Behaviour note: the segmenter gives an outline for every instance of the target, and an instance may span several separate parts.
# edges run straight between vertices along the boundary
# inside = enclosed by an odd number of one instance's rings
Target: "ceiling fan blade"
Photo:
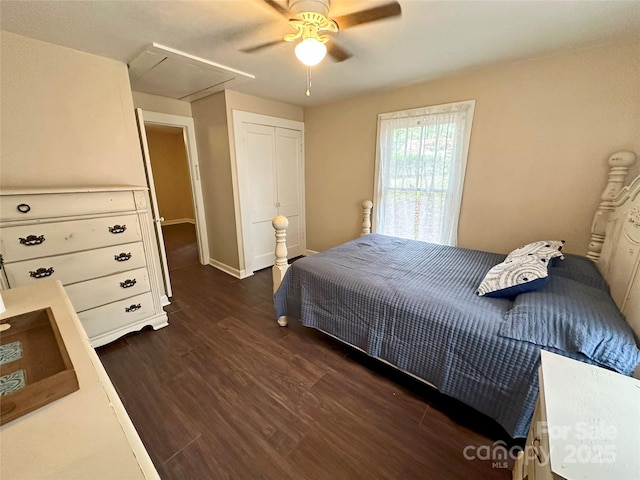
[[[396,2],[392,2],[387,4],[356,12],[338,17],[332,17],[332,20],[336,22],[340,30],[343,30],[358,25],[401,15],[401,8],[400,4]]]
[[[275,10],[280,14],[283,16],[288,17],[289,15],[288,9],[284,7],[276,1],[274,0],[263,0],[264,2]]]
[[[333,41],[330,41],[327,46],[327,54],[331,56],[336,62],[341,62],[350,58],[352,54],[340,47]]]
[[[250,47],[239,50],[244,53],[252,53],[262,49],[276,45],[284,42],[284,40],[282,39],[277,39]]]

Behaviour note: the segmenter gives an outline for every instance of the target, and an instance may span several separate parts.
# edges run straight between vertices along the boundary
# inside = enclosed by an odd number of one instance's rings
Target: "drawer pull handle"
[[[128,307],[125,307],[125,312],[127,313],[134,312],[140,309],[141,308],[141,304],[133,304]]]
[[[31,207],[27,204],[20,204],[17,206],[17,210],[22,213],[28,213],[31,209]]]
[[[131,260],[132,255],[129,251],[129,253],[124,253],[124,252],[117,255],[114,255],[114,259],[119,262],[121,262],[128,261],[130,258]]]
[[[127,229],[126,225],[120,225],[116,224],[116,225],[108,227],[109,232],[113,234],[118,234],[122,233]]]
[[[32,246],[42,244],[45,240],[45,239],[44,235],[38,235],[40,236],[33,235],[29,235],[25,238],[20,237],[19,240],[20,244],[27,246]]]
[[[136,280],[137,279],[128,279],[120,283],[120,286],[123,288],[128,288],[132,287],[137,283]]]
[[[536,457],[538,461],[538,463],[542,464],[542,459],[538,450],[538,449],[540,445],[540,438],[537,437],[533,439],[532,443],[532,447]]]
[[[48,268],[39,268],[35,271],[31,271],[29,272],[30,276],[37,279],[51,276],[54,272],[53,266]]]

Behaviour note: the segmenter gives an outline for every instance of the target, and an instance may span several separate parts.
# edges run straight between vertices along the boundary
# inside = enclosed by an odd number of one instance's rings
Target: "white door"
[[[277,189],[276,202],[278,214],[286,216],[289,222],[289,226],[287,230],[287,246],[289,259],[304,254],[302,231],[303,233],[302,216],[302,184],[303,180],[302,165],[302,131],[275,127],[276,156],[276,183]],[[271,261],[269,265],[273,265],[274,259],[273,255],[274,249],[273,228],[271,234]]]
[[[243,124],[245,152],[249,176],[248,201],[248,210],[252,251],[250,252],[252,272],[273,265],[274,260],[274,234],[271,222],[273,217],[278,214],[277,203],[276,178],[276,140],[273,127],[247,123]]]
[[[234,133],[236,141],[237,179],[238,202],[240,207],[239,215],[242,227],[242,244],[245,275],[274,264],[275,237],[272,222],[273,217],[279,214],[287,216],[289,224],[287,231],[288,258],[303,255],[305,250],[304,231],[304,170],[303,147],[303,123],[244,112],[234,111]]]
[[[167,297],[172,297],[172,291],[170,281],[164,239],[161,226],[162,219],[159,214],[158,206],[150,160],[149,151],[142,110],[138,108],[136,111],[136,116],[144,163],[145,170],[149,187],[149,194],[151,202],[151,214],[157,239],[157,243],[161,265],[165,290]]]

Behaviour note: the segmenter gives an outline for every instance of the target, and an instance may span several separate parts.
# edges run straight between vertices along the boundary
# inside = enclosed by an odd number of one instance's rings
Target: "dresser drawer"
[[[91,339],[104,333],[118,329],[134,323],[147,317],[152,316],[155,312],[151,293],[149,292],[143,294],[98,307],[93,309],[87,310],[78,314],[88,336]]]
[[[135,270],[129,271],[66,286],[65,289],[77,313],[102,305],[140,294],[149,291],[150,287],[147,269],[143,267]]]
[[[534,412],[524,450],[523,480],[552,480],[553,476],[551,472],[549,439],[547,430],[546,411],[544,401],[544,391],[542,385],[540,387],[540,394]],[[513,478],[517,478],[515,474]]]
[[[552,480],[553,476],[551,472],[550,457],[550,450],[544,401],[542,386],[541,389],[541,395],[536,406],[527,441],[531,449],[531,460],[528,465],[529,480]]]
[[[57,278],[65,285],[91,279],[96,277],[109,275],[146,266],[143,244],[139,242],[134,243],[107,247],[94,250],[5,264],[4,267],[10,287],[15,287],[39,281],[42,278]]]
[[[138,241],[142,238],[137,215],[129,215],[60,222],[22,226],[7,227],[2,230],[2,237],[0,241],[1,249],[5,262],[11,262],[48,256]]]
[[[131,211],[136,209],[134,198],[132,191],[114,192],[69,193],[49,194],[36,194],[4,195],[0,197],[0,221],[24,220],[56,217]]]

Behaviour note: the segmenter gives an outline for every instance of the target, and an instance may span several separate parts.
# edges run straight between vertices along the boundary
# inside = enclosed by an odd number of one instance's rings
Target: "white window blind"
[[[461,102],[382,114],[378,115],[378,136],[376,170],[377,183],[374,231],[384,234],[442,244],[457,245],[457,231],[464,179],[475,101]]]

